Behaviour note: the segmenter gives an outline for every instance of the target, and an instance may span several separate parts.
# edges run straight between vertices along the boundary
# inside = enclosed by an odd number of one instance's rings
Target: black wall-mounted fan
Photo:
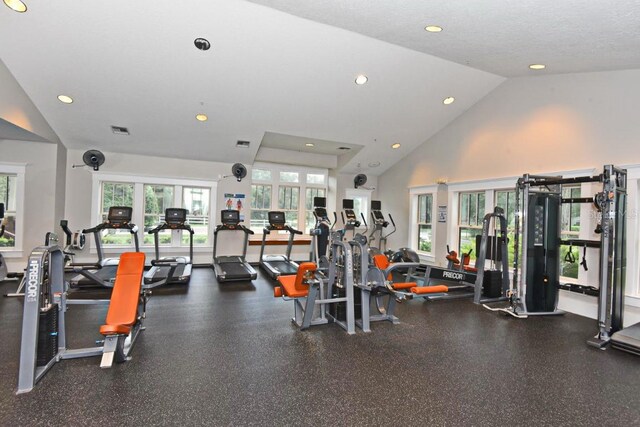
[[[235,163],[232,167],[232,173],[233,175],[237,180],[239,182],[244,178],[245,178],[247,174],[247,170],[245,166],[243,164],[239,163]]]
[[[365,185],[367,181],[367,176],[364,174],[359,174],[355,176],[354,181],[354,186],[357,190],[357,188]]]
[[[98,171],[100,166],[104,164],[105,160],[105,157],[103,153],[97,150],[89,150],[84,153],[82,159],[85,165],[72,165],[72,168],[82,167],[87,166],[91,167],[94,171]]]

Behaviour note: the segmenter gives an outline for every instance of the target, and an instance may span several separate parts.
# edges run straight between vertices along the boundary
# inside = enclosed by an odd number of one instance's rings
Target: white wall
[[[636,114],[640,107],[640,70],[575,74],[517,78],[508,80],[475,105],[466,113],[411,153],[379,178],[379,195],[385,206],[392,206],[392,213],[399,218],[409,218],[408,187],[434,184],[437,178],[445,177],[451,182],[496,178],[523,174],[594,168],[599,171],[604,164],[640,164],[640,122]],[[584,303],[582,297],[563,293],[561,297],[561,307],[587,315],[595,314],[594,299]],[[403,246],[407,243],[408,226],[405,221],[389,242],[391,247]],[[640,311],[630,308],[627,313],[627,321],[640,320]],[[438,236],[436,242],[438,253],[442,253],[448,239]]]
[[[60,142],[59,138],[42,116],[39,111],[18,83],[2,61],[0,59],[0,118],[29,131],[51,142]]]
[[[33,248],[44,244],[45,234],[49,231],[56,231],[56,205],[57,185],[56,166],[58,154],[58,144],[24,141],[0,140],[0,162],[26,164],[25,177],[23,222],[24,222],[23,234],[22,253],[7,257],[8,270],[13,271],[21,271],[25,268],[27,258]]]

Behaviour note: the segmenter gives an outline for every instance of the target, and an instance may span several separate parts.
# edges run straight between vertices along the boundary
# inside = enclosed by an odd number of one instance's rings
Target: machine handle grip
[[[362,212],[360,214],[363,221],[363,223],[368,230],[368,225],[364,215]]]
[[[395,223],[391,214],[389,212],[389,215],[388,215],[395,229],[396,226]]]

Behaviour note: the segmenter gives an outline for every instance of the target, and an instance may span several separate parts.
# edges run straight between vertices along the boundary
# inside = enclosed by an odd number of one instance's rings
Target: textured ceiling
[[[535,73],[527,68],[530,63],[543,63],[548,65],[546,73],[567,73],[640,68],[640,0],[489,0],[483,1],[401,0],[334,0],[312,1],[288,0],[249,0],[315,21],[342,28],[503,76],[521,76]],[[445,28],[441,33],[432,34],[424,31],[424,26],[434,24]]]
[[[66,146],[79,149],[97,148],[105,151],[218,161],[252,163],[265,132],[269,132],[360,145],[364,147],[341,168],[343,172],[366,172],[378,175],[421,144],[500,84],[504,78],[348,31],[303,19],[242,0],[191,1],[188,8],[168,0],[54,1],[30,0],[28,13],[18,14],[0,4],[0,58]],[[202,53],[193,44],[196,37],[205,37],[211,41],[212,49]],[[129,127],[130,136],[113,135],[110,125]],[[363,86],[353,84],[358,73],[367,73],[370,82]],[[68,106],[55,99],[60,94],[71,95],[75,101]],[[250,149],[239,149],[234,146],[239,139],[252,141]],[[443,106],[442,99],[453,94],[457,100],[452,106]],[[379,161],[381,166],[371,171],[357,166]],[[207,123],[196,122],[195,115],[202,112],[209,115]],[[389,149],[393,142],[403,143],[400,150]]]

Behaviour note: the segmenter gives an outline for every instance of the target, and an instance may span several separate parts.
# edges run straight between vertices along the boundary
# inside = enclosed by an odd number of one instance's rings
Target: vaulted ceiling
[[[287,143],[294,151],[297,136],[302,147],[308,139],[331,142],[325,147],[351,145],[362,146],[341,171],[379,174],[420,145],[500,84],[505,76],[522,74],[528,63],[567,57],[566,50],[534,33],[535,16],[548,17],[550,13],[536,15],[535,3],[551,5],[549,0],[528,0],[526,8],[509,8],[506,0],[487,2],[464,2],[332,0],[317,2],[277,0],[228,0],[180,2],[153,0],[95,2],[24,0],[30,9],[21,15],[0,4],[0,58],[67,147],[205,160],[252,163],[266,133],[287,135]],[[567,27],[574,15],[583,26],[592,2],[569,1],[576,9],[555,4],[566,15],[555,24],[557,33],[574,35],[566,40],[579,48],[573,71],[593,67],[595,53],[608,50],[608,58],[617,58],[614,67],[640,67],[640,48],[618,55],[627,45],[615,44],[629,33],[627,23],[637,12],[624,1],[628,13],[610,11],[621,25],[615,32],[619,38],[584,37],[582,26],[575,30]],[[508,28],[493,28],[496,39],[464,26],[502,21],[509,21]],[[193,42],[200,36],[212,42],[210,51],[197,50]],[[441,34],[428,34],[422,28],[431,22],[446,27]],[[111,132],[111,125],[128,127],[130,136],[117,135]],[[368,75],[368,83],[360,86],[353,83],[358,74]],[[57,101],[60,94],[70,95],[75,101],[68,105]],[[514,40],[510,35],[518,28],[526,28],[526,34]],[[236,140],[250,140],[250,148],[236,148]],[[199,123],[194,116],[204,112],[209,121]],[[579,61],[590,48],[592,62]],[[443,98],[455,96],[454,104],[443,105]],[[547,52],[547,56],[528,57],[527,53]],[[390,149],[393,142],[402,144],[399,149]]]

